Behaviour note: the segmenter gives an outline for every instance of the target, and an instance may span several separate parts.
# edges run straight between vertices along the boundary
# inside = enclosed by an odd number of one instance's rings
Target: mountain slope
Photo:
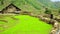
[[[0,10],[1,10],[7,6],[11,3],[12,3],[21,9],[21,10],[26,11],[34,12],[38,12],[38,13],[42,11],[43,12],[46,7],[49,8],[53,8],[54,9],[58,7],[56,6],[55,5],[55,4],[49,0],[16,0],[18,1],[14,0],[4,0],[4,4],[2,6],[0,3]],[[1,0],[0,2],[1,4]]]
[[[18,1],[14,0],[4,0],[4,4],[2,5],[0,5],[0,10],[1,10],[7,6],[11,3],[12,3],[23,10],[24,11],[33,11],[31,12],[36,11],[40,11],[43,7],[42,6],[44,5],[36,0],[31,1],[33,0],[16,0]]]
[[[54,5],[57,7],[55,8],[60,8],[60,1],[56,2],[54,2]]]
[[[55,4],[49,0],[37,0],[41,3],[45,5],[44,6],[51,8],[55,8],[57,7],[53,5]]]

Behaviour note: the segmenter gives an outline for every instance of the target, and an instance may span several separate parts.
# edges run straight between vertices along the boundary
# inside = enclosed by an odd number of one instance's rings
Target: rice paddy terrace
[[[12,15],[8,16],[4,15],[5,16],[0,16],[0,34],[49,34],[52,28],[52,25],[47,24],[44,22],[35,17],[32,17],[28,15],[20,15],[10,16]]]

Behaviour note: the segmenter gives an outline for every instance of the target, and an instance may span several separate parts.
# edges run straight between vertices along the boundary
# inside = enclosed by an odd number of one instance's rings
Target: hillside
[[[59,2],[51,2],[50,0],[0,0],[0,34],[50,34],[50,33],[53,33],[53,31],[55,31],[55,28],[57,32],[58,29],[59,29],[59,27],[55,27],[55,23],[59,23],[55,21],[60,19],[57,19],[57,17],[60,17],[58,16],[58,10],[57,10],[60,6],[58,6],[60,4]],[[56,24],[56,26],[58,26],[58,24]],[[24,15],[24,14],[26,14]],[[58,3],[58,4],[57,4]],[[58,7],[57,6],[58,6]],[[6,9],[5,9],[6,8]],[[56,8],[57,8],[57,9]],[[3,11],[2,10],[3,10]],[[51,19],[52,18],[52,19]],[[57,29],[56,28],[57,28]],[[53,30],[54,29],[54,30]]]
[[[41,3],[45,5],[44,6],[55,9],[56,8],[58,8],[53,4],[55,3],[49,0],[37,0]]]
[[[56,2],[54,2],[54,5],[57,7],[55,8],[60,8],[60,1]]]
[[[60,7],[58,3],[58,6],[57,3],[52,2],[49,0],[16,0],[18,1],[14,0],[4,0],[4,4],[1,5],[1,0],[0,1],[0,10],[1,10],[7,6],[11,3],[12,3],[23,11],[27,11],[36,13],[41,14],[43,14],[45,10],[44,10],[46,7],[50,9],[55,9]]]
[[[42,5],[43,4],[38,3],[38,1],[32,0],[34,1],[30,0],[16,0],[18,1],[14,0],[4,0],[4,2],[3,6],[5,6],[5,4],[9,4],[10,3],[16,4],[16,5],[21,7],[22,8],[23,6],[23,10],[25,7],[28,11],[29,7],[30,9],[37,8],[35,9],[40,9]],[[5,3],[5,2],[6,2],[7,3]],[[18,2],[18,3],[17,4],[17,2]],[[0,4],[0,6],[1,6],[1,5]],[[31,7],[32,7],[33,8],[31,8]]]

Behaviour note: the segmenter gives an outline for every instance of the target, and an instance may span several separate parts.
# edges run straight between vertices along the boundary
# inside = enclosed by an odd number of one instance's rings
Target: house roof
[[[2,11],[3,11],[9,7],[11,6],[15,7],[18,11],[21,10],[21,9],[16,6],[15,5],[11,3],[12,4],[10,4],[1,10]]]
[[[22,8],[19,8],[20,7],[16,4],[12,3],[9,3],[5,5],[1,5],[0,7],[0,11],[1,11],[10,5],[14,5],[13,6],[18,8],[20,9]]]

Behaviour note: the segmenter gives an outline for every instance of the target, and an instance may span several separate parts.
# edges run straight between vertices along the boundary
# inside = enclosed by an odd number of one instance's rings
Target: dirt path
[[[60,33],[60,22],[59,25],[59,30],[55,33],[58,34]]]

